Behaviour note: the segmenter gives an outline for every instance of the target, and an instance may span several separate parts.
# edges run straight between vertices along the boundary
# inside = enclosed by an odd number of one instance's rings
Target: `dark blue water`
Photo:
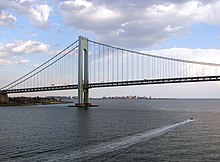
[[[66,105],[25,106],[19,107],[0,107],[0,161],[69,161],[147,161],[220,161],[220,100],[92,100],[92,102],[98,104],[98,108],[81,109],[70,107]],[[186,120],[192,117],[195,119],[194,121]]]

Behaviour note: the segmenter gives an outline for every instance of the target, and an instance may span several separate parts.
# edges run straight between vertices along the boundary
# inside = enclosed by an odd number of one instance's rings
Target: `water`
[[[92,102],[98,104],[98,108],[81,109],[70,107],[66,105],[23,106],[13,107],[0,107],[0,161],[46,161],[50,162],[57,161],[135,161],[220,161],[220,126],[220,100],[92,100]],[[194,121],[188,119],[193,117]]]

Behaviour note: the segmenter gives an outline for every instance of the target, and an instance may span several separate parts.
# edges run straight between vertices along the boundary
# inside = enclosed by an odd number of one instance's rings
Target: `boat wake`
[[[171,125],[158,128],[150,130],[147,131],[142,133],[136,134],[122,138],[116,141],[106,142],[99,144],[95,146],[88,147],[84,149],[73,152],[67,155],[64,155],[60,157],[49,160],[48,162],[60,161],[75,160],[82,160],[86,158],[90,158],[93,157],[106,153],[116,151],[122,149],[127,148],[135,144],[146,141],[151,139],[165,134],[173,130],[190,122],[195,121],[192,118],[185,121],[179,122]]]

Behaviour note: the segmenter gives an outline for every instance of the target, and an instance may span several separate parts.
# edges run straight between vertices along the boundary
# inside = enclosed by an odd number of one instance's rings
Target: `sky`
[[[1,87],[28,72],[48,59],[54,54],[76,40],[81,35],[100,42],[139,51],[145,52],[162,56],[166,56],[175,58],[216,63],[220,63],[220,47],[219,43],[220,39],[220,1],[216,0],[116,0],[6,0],[0,0],[0,85]],[[198,98],[202,97],[209,98],[213,98],[220,97],[220,82],[209,82],[205,83],[191,83],[158,85],[91,89],[91,97],[133,95],[160,97],[175,97]],[[48,93],[33,93],[28,95],[77,95],[77,90],[67,91]]]

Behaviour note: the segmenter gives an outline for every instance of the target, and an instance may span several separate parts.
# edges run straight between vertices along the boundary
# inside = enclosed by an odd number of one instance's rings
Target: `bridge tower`
[[[92,105],[89,102],[89,87],[88,89],[89,80],[88,71],[89,73],[88,64],[88,38],[80,36],[79,35],[79,39],[78,62],[78,103],[75,105],[78,107],[87,107]]]

